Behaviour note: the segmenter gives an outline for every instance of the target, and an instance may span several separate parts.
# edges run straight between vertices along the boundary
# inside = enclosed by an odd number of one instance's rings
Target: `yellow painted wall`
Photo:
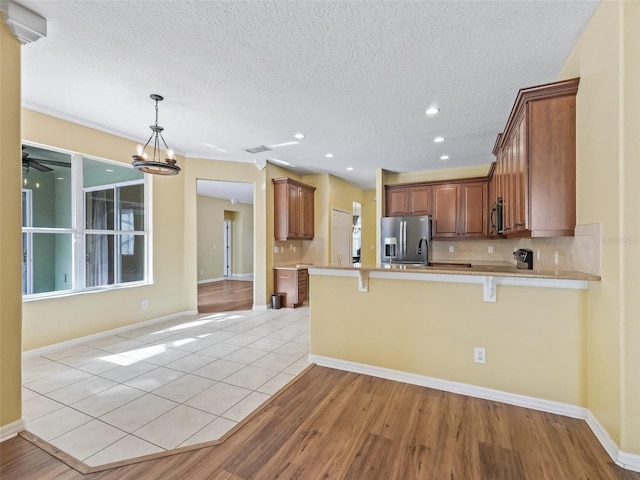
[[[434,170],[411,172],[397,172],[387,171],[386,180],[386,184],[393,184],[432,181],[466,178],[471,177],[486,177],[490,168],[490,164],[467,167],[447,168]],[[491,156],[491,152],[488,152],[488,156]],[[514,92],[514,99],[516,92]]]
[[[362,239],[361,260],[362,264],[376,264],[376,232],[378,221],[376,214],[376,209],[377,199],[375,190],[371,190],[363,192],[362,211]]]
[[[21,203],[20,164],[18,160],[21,153],[20,127],[21,69],[21,46],[5,24],[2,13],[0,13],[0,70],[1,74],[0,91],[0,226],[0,323],[0,426],[8,425],[21,419],[21,345],[22,299],[21,284],[18,280],[21,276]]]
[[[637,134],[640,130],[638,86],[640,79],[638,60],[640,41],[637,27],[640,16],[640,4],[632,1],[604,1],[600,5],[559,74],[558,78],[581,77],[577,100],[577,220],[579,224],[601,222],[602,238],[602,282],[593,285],[588,292],[587,356],[588,360],[587,406],[624,452],[640,454],[640,355],[638,347],[640,343],[640,271],[636,268],[640,260],[640,220],[636,212],[640,201],[638,158],[640,154]]]
[[[234,205],[227,200],[197,194],[197,210],[198,280],[216,279],[224,276],[224,220],[230,220],[232,224],[232,275],[238,275],[253,272],[253,205],[238,203]]]
[[[496,303],[483,303],[483,286],[479,284],[464,284],[371,278],[368,293],[358,292],[358,278],[311,275],[310,279],[310,290],[313,294],[311,306],[311,353],[324,356],[459,382],[576,405],[585,406],[585,376],[586,294],[583,290],[498,286]],[[473,347],[485,347],[487,364],[478,364],[473,361]]]
[[[640,2],[625,2],[624,7],[623,27],[624,37],[624,104],[623,128],[624,144],[624,189],[622,205],[623,213],[624,237],[629,239],[628,243],[623,243],[624,255],[624,298],[623,302],[624,320],[623,328],[624,338],[622,348],[624,352],[623,376],[624,380],[622,399],[623,408],[621,432],[621,447],[624,451],[640,454],[640,294],[640,273],[636,267],[640,264],[640,216],[637,211],[640,204],[640,31]]]
[[[302,177],[301,181],[316,188],[314,195],[314,242],[323,244],[322,263],[326,264],[330,263],[330,202],[330,186],[328,174],[319,174],[315,175],[307,175]]]
[[[188,296],[184,273],[185,230],[183,221],[184,203],[184,174],[173,177],[151,176],[152,220],[153,283],[149,285],[114,289],[53,298],[27,301],[23,306],[23,349],[28,350],[178,312],[196,309],[195,295]],[[137,143],[29,110],[22,109],[22,138],[27,141],[69,150],[96,157],[128,163]],[[143,299],[148,301],[148,308],[144,310],[140,307]],[[184,160],[178,158],[179,164],[184,167]],[[195,239],[195,228],[191,234]]]

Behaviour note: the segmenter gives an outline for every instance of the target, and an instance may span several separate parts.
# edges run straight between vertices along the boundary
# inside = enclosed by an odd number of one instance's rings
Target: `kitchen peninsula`
[[[310,360],[319,364],[472,395],[563,413],[585,406],[586,324],[586,290],[591,282],[599,283],[599,276],[576,272],[522,270],[502,265],[449,266],[433,267],[378,264],[358,267],[315,266],[309,267],[311,299],[310,305]],[[474,363],[474,348],[484,348],[486,363]]]

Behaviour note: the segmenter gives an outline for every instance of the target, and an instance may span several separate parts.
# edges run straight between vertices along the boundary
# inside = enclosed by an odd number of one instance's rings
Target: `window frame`
[[[29,253],[30,269],[34,270],[33,255],[33,235],[41,233],[58,234],[70,234],[72,243],[71,288],[46,292],[23,294],[23,301],[35,300],[140,286],[152,284],[152,241],[151,220],[152,216],[151,185],[148,175],[143,175],[141,179],[113,182],[85,188],[83,184],[83,159],[101,162],[107,165],[134,169],[129,164],[27,141],[22,142],[26,145],[70,155],[71,159],[71,224],[70,228],[60,227],[44,227],[22,226],[22,230],[31,246]],[[85,264],[86,252],[86,235],[101,233],[114,236],[114,241],[125,234],[143,236],[144,240],[144,254],[143,279],[130,282],[117,282],[116,269],[120,268],[117,259],[118,246],[114,248],[114,283],[87,287]],[[90,191],[114,189],[114,203],[117,203],[118,189],[126,185],[143,185],[143,230],[126,231],[115,228],[115,223],[113,230],[97,230],[87,228],[85,221],[86,215],[85,192]],[[29,281],[33,282],[33,272]],[[31,211],[26,215],[32,215]]]

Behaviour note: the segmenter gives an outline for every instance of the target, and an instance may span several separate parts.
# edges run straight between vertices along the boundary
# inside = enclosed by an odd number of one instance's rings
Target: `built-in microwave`
[[[490,215],[491,226],[494,231],[498,233],[502,233],[503,229],[503,200],[500,196],[496,201],[492,207]]]

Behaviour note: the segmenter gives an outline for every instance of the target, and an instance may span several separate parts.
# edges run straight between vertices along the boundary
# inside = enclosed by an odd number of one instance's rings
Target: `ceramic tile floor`
[[[95,466],[218,439],[308,366],[309,338],[308,307],[291,310],[244,311],[186,316],[96,339],[35,356],[27,354],[23,362],[23,413],[28,430],[90,466]]]

